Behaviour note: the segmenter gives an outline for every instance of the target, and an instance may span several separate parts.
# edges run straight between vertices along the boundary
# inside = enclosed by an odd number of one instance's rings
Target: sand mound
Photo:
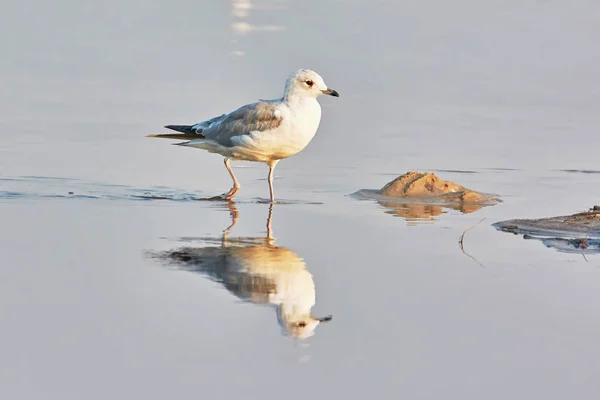
[[[422,173],[415,171],[410,171],[387,183],[381,190],[371,189],[362,189],[352,194],[355,198],[363,200],[374,200],[387,209],[386,213],[405,218],[410,221],[426,219],[433,220],[438,216],[445,213],[444,209],[451,209],[459,211],[465,214],[474,212],[486,206],[490,206],[502,202],[498,198],[483,194],[464,187],[454,182],[443,180],[434,173]]]
[[[415,171],[409,171],[385,185],[381,190],[381,195],[392,197],[414,198],[423,199],[439,198],[445,202],[466,203],[474,204],[483,203],[498,202],[496,198],[482,194],[462,186],[454,182],[444,180],[440,178],[434,173],[422,173]]]

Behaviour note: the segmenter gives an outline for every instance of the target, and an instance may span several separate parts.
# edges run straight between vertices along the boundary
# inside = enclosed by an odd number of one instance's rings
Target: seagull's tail
[[[194,129],[192,125],[168,125],[164,127],[182,133],[176,134],[172,133],[166,134],[150,134],[146,137],[156,137],[161,138],[176,139],[180,140],[189,139],[187,140],[203,138],[202,134],[198,133],[198,131]]]

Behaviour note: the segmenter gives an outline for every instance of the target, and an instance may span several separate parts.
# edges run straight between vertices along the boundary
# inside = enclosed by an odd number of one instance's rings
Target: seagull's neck
[[[288,93],[284,94],[283,99],[283,103],[287,105],[288,107],[292,108],[301,107],[307,104],[311,104],[318,103],[316,98],[307,96],[300,96],[293,93]]]

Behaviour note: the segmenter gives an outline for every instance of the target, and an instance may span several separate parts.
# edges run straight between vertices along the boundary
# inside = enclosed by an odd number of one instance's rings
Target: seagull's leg
[[[229,192],[225,193],[221,196],[223,199],[230,200],[235,196],[240,187],[240,186],[229,163],[230,159],[229,158],[225,158],[224,160],[224,164],[231,177],[233,181],[233,186],[230,190]]]
[[[267,221],[266,225],[267,229],[267,235],[266,240],[267,244],[272,245],[275,239],[272,234],[272,223],[273,207],[273,203],[269,203],[269,209]]]
[[[269,167],[269,171],[268,178],[270,194],[270,202],[273,203],[275,202],[273,186],[273,175],[274,169],[279,160],[272,160],[267,163]]]
[[[237,207],[234,202],[228,202],[227,207],[230,212],[230,216],[232,221],[230,225],[226,228],[224,229],[222,239],[222,246],[224,247],[228,247],[228,245],[227,241],[230,230],[236,225],[238,220],[239,214]]]

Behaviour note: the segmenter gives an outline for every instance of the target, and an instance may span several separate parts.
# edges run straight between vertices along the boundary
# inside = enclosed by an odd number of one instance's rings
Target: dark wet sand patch
[[[572,238],[596,238],[600,239],[600,209],[597,205],[595,208],[589,211],[582,212],[571,215],[536,219],[517,219],[501,221],[493,224],[496,229],[510,233],[541,237]]]
[[[137,194],[113,194],[109,193],[87,194],[79,194],[69,191],[64,194],[25,192],[0,191],[0,200],[29,199],[84,199],[107,200],[123,200],[146,201],[161,201],[184,202],[207,202],[228,204],[230,202],[217,196],[209,197],[201,197],[196,194],[185,193],[179,194],[170,194],[150,193],[135,195]],[[276,200],[274,204],[281,205],[321,205],[325,203],[319,202],[299,200]],[[234,199],[236,203],[245,204],[271,204],[270,199],[264,199],[256,198],[254,199]]]
[[[564,169],[562,170],[558,170],[560,171],[570,173],[593,174],[600,174],[600,170],[587,170],[569,169]]]
[[[27,176],[0,178],[3,190],[0,190],[0,200],[5,200],[68,199],[88,199],[122,201],[132,200],[137,201],[164,201],[185,202],[202,201],[222,203],[226,204],[229,202],[218,196],[207,196],[197,192],[190,192],[164,186],[154,186],[143,188],[137,188],[126,185],[101,182],[92,182],[76,179],[55,177]],[[299,204],[324,204],[319,202],[289,199],[276,200],[276,204],[286,205]],[[270,199],[254,198],[245,199],[237,198],[233,201],[240,203],[270,204]]]
[[[482,170],[497,171],[519,171],[522,169],[513,168],[509,168],[496,167],[492,168],[482,168]]]
[[[524,239],[532,239],[541,241],[546,247],[553,248],[562,252],[569,252],[600,253],[600,206],[594,206],[590,210],[570,215],[536,219],[517,219],[502,221],[492,224],[492,226],[501,231],[523,236]]]
[[[445,169],[434,169],[431,171],[442,172],[450,173],[465,174],[475,174],[480,173],[480,172],[473,170],[463,170]]]

